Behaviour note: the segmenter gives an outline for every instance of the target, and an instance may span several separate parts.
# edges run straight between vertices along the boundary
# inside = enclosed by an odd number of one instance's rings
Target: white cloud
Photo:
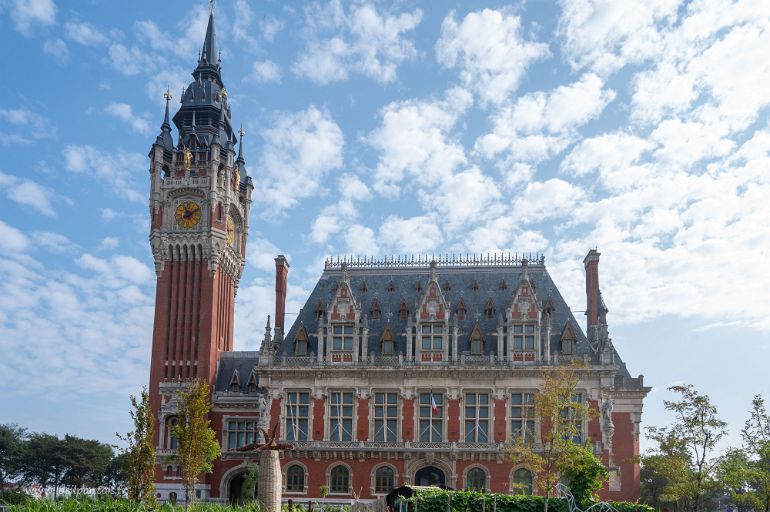
[[[262,36],[266,41],[271,42],[274,40],[276,35],[285,27],[285,23],[281,20],[270,16],[266,16],[260,21],[259,25]]]
[[[607,104],[615,98],[614,91],[603,88],[603,82],[597,75],[589,73],[570,85],[560,86],[547,93],[540,91],[527,94],[521,97],[512,105],[503,107],[492,117],[493,127],[491,132],[479,138],[476,143],[476,149],[483,155],[489,158],[508,150],[517,161],[537,161],[545,159],[562,150],[575,137],[574,130],[599,116]]]
[[[56,195],[52,189],[45,187],[34,181],[0,172],[0,188],[8,199],[22,205],[28,206],[47,216],[54,217],[56,213],[51,202]]]
[[[655,146],[651,141],[629,134],[621,132],[614,132],[583,140],[561,161],[561,169],[576,176],[583,176],[598,169],[602,184],[610,190],[622,190],[638,184],[647,178],[649,170],[646,166],[635,165],[643,154]]]
[[[381,244],[394,253],[410,254],[430,252],[438,248],[442,241],[442,235],[436,220],[427,216],[418,216],[405,219],[395,215],[387,217],[380,227],[378,238]]]
[[[264,60],[253,63],[251,78],[258,83],[280,83],[282,74],[280,67],[272,61],[268,59]]]
[[[353,255],[358,255],[375,256],[379,254],[379,251],[374,230],[360,224],[354,224],[347,228],[345,235],[345,241],[348,252]]]
[[[35,246],[43,248],[49,252],[55,254],[62,254],[74,251],[79,249],[78,245],[69,240],[67,237],[59,233],[47,231],[34,231],[31,234]]]
[[[65,42],[60,39],[51,39],[45,41],[42,48],[44,53],[52,57],[60,64],[65,64],[69,58],[69,51]]]
[[[453,11],[442,22],[441,36],[436,45],[436,53],[439,63],[450,68],[459,67],[461,79],[466,86],[479,94],[483,103],[499,103],[507,99],[518,87],[522,77],[531,63],[550,55],[547,44],[527,41],[521,35],[521,19],[510,8],[498,10],[486,9],[467,14],[458,25]]]
[[[657,29],[657,25],[674,19],[682,0],[652,0],[639,3],[618,2],[613,0],[561,0],[562,12],[559,22],[559,31],[564,40],[561,51],[569,58],[573,68],[578,69],[586,67],[604,75],[619,69],[629,62],[637,63],[649,57],[661,54],[662,35]]]
[[[97,46],[109,44],[109,38],[97,28],[89,23],[70,21],[64,24],[65,32],[68,38],[80,44],[88,46]]]
[[[110,208],[104,208],[101,210],[101,214],[102,220],[106,221],[110,221],[115,219],[118,215],[116,211]]]
[[[332,236],[345,230],[347,226],[353,225],[358,219],[358,207],[356,203],[371,200],[371,194],[366,184],[356,175],[347,173],[340,176],[337,181],[339,201],[323,208],[312,223],[310,236],[311,240],[319,244],[326,244]]]
[[[41,25],[45,26],[54,24],[56,16],[56,6],[53,0],[13,0],[10,7],[11,11],[11,18],[16,29],[25,36],[29,36],[33,35],[32,28],[36,25]]]
[[[275,257],[282,253],[280,249],[267,239],[262,237],[260,233],[251,233],[248,240],[246,249],[248,265],[265,272],[275,272]],[[288,258],[290,256],[284,253]]]
[[[137,202],[147,201],[145,195],[139,192],[134,180],[142,174],[137,174],[137,170],[146,168],[147,164],[144,156],[137,153],[129,153],[119,150],[112,154],[100,151],[89,145],[67,145],[63,151],[65,169],[76,174],[88,173],[107,184],[111,191],[122,194],[126,199]]]
[[[14,125],[8,132],[0,132],[0,146],[9,146],[17,144],[31,144],[34,140],[51,139],[56,138],[57,134],[57,129],[55,124],[49,120],[33,111],[26,108],[16,108],[6,109],[0,108],[0,120],[4,120],[7,124]]]
[[[29,239],[19,230],[12,226],[11,226],[0,220],[0,238],[3,242],[0,246],[0,252],[7,253],[19,253],[25,251],[29,246]]]
[[[152,133],[152,129],[146,115],[144,114],[140,115],[133,112],[132,108],[129,104],[114,102],[106,106],[104,112],[130,125],[133,131],[145,135]]]
[[[449,135],[460,117],[472,103],[472,96],[465,89],[454,88],[447,91],[445,100],[410,100],[394,102],[387,105],[381,110],[382,124],[367,136],[366,141],[380,152],[378,164],[374,172],[375,183],[374,188],[379,192],[391,196],[399,194],[398,183],[407,175],[414,177],[425,183],[435,183],[452,172],[456,167],[466,162],[464,148],[460,142],[449,139]]]
[[[119,239],[116,237],[109,236],[104,238],[103,238],[98,247],[99,250],[112,250],[116,249],[119,245]]]
[[[555,218],[565,218],[570,216],[572,212],[584,199],[585,195],[581,189],[561,179],[555,178],[542,182],[533,182],[528,184],[522,192],[514,199],[512,216],[516,222],[529,225]]]
[[[355,4],[347,11],[339,0],[331,0],[328,5],[316,3],[306,9],[305,20],[307,35],[307,45],[297,59],[293,68],[296,73],[320,84],[345,80],[351,71],[363,74],[383,83],[394,82],[399,64],[416,56],[417,52],[412,42],[404,38],[404,33],[412,31],[421,21],[422,11],[417,9],[410,13],[391,14],[387,12],[381,14],[373,4],[366,2]]]
[[[294,113],[284,113],[276,114],[273,125],[261,132],[264,143],[260,157],[260,168],[264,170],[257,177],[255,184],[255,192],[266,206],[265,214],[274,215],[294,206],[304,199],[318,194],[329,171],[342,167],[342,152],[344,141],[342,131],[328,113],[311,105],[308,109]]]
[[[675,119],[662,122],[650,135],[650,139],[660,144],[660,148],[655,153],[659,159],[679,165],[690,165],[701,160],[717,156],[722,156],[726,154],[733,148],[734,144],[732,140],[724,138],[725,134],[716,126],[693,122],[688,123]]]
[[[108,52],[109,56],[109,61],[113,68],[122,74],[128,76],[133,76],[142,72],[146,73],[150,73],[156,69],[156,62],[152,56],[137,46],[128,47],[120,43],[116,43],[109,46]]]

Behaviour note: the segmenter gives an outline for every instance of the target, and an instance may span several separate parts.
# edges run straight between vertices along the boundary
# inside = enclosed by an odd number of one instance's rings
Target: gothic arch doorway
[[[243,505],[243,486],[245,478],[245,473],[241,473],[231,478],[229,484],[228,495],[229,503],[232,505]]]
[[[418,470],[415,474],[414,481],[415,485],[422,486],[437,486],[444,487],[446,484],[444,472],[435,466],[427,466]]]

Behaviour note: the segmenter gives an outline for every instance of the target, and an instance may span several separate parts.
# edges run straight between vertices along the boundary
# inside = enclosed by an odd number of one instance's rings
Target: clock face
[[[177,208],[175,214],[175,218],[178,225],[183,228],[191,228],[196,226],[200,222],[202,214],[200,205],[192,201],[187,201],[180,204]]]
[[[234,224],[232,219],[229,215],[227,218],[227,240],[230,245],[232,245],[234,241]]]

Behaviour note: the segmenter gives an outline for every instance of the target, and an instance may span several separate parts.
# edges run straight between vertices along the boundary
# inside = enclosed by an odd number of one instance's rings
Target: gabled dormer
[[[541,347],[540,349],[541,307],[530,279],[527,260],[522,260],[522,272],[518,284],[505,315],[509,323],[508,333],[508,344],[509,360],[516,362],[534,362],[540,359]]]
[[[351,363],[358,360],[358,347],[359,343],[358,326],[360,319],[360,310],[351,286],[347,269],[347,264],[343,263],[342,268],[342,279],[337,284],[334,297],[331,303],[327,317],[329,334],[326,345],[327,358],[335,363]]]
[[[483,355],[484,353],[485,338],[478,322],[476,322],[472,330],[468,339],[468,349],[471,355]]]
[[[294,338],[294,349],[293,354],[296,356],[307,356],[309,349],[309,339],[305,328],[304,323],[301,322],[299,328],[298,328]]]
[[[564,326],[561,333],[559,346],[560,354],[567,356],[576,355],[576,350],[577,338],[569,321],[567,321]]]
[[[437,277],[436,262],[432,261],[430,265],[431,274],[418,305],[417,316],[417,330],[419,340],[417,346],[418,360],[422,362],[437,362],[446,360],[448,356],[448,333],[449,305],[445,299]]]
[[[237,369],[235,369],[230,380],[229,385],[229,390],[232,392],[241,392],[239,373]]]
[[[249,378],[247,382],[247,389],[249,394],[255,394],[257,390],[258,386],[258,380],[257,376],[256,369],[253,368],[249,374]]]

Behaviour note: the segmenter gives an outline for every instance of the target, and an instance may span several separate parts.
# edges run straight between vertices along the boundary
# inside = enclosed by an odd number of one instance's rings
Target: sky
[[[645,402],[643,425],[666,425],[673,418],[662,405],[672,384],[689,383],[710,396],[731,430],[721,447],[740,444],[740,431],[755,393],[770,399],[770,264],[770,2],[743,0],[617,2],[613,0],[382,2],[373,1],[296,3],[273,1],[220,0],[216,6],[217,37],[234,123],[245,128],[244,154],[254,185],[247,264],[236,299],[235,349],[258,350],[267,315],[274,309],[274,255],[285,253],[290,261],[288,319],[299,310],[320,275],[326,256],[517,252],[541,252],[558,287],[580,319],[585,308],[583,257],[593,247],[602,253],[599,272],[612,340],[633,375],[643,374],[652,390]],[[0,84],[0,423],[16,422],[34,431],[73,434],[115,444],[115,433],[130,430],[128,397],[148,382],[155,281],[148,237],[148,153],[160,129],[166,87],[174,94],[173,108],[196,63],[210,9],[207,1],[0,0],[0,42],[4,79]]]

